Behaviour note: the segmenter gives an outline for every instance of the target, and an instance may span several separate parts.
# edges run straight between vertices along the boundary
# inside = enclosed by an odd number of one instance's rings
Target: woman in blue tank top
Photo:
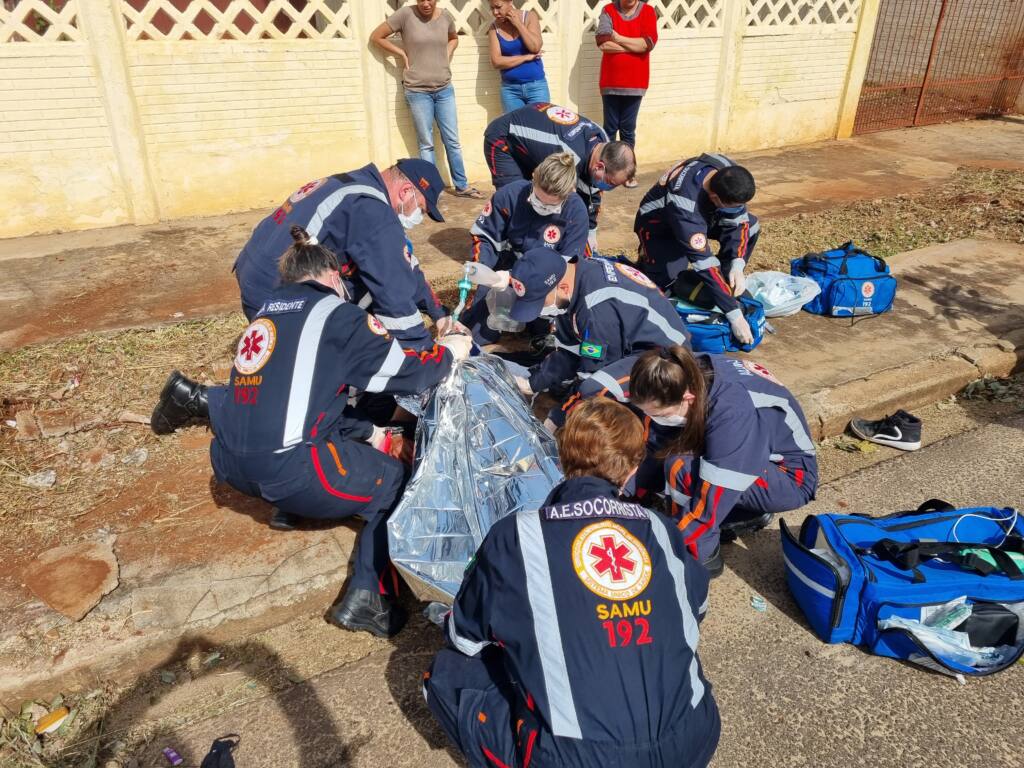
[[[542,37],[539,18],[534,11],[522,11],[516,8],[512,0],[490,0],[490,7],[495,19],[489,31],[490,56],[493,66],[502,73],[501,99],[504,112],[509,112],[531,103],[551,101],[542,61]]]

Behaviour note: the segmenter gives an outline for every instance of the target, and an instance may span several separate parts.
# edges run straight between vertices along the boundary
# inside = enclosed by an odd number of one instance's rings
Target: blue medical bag
[[[677,299],[673,300],[674,305],[686,324],[688,334],[693,351],[720,354],[727,352],[751,351],[761,343],[766,330],[766,318],[763,306],[760,302],[745,293],[737,299],[751,330],[754,343],[741,346],[734,337],[729,322],[721,311],[700,308]]]
[[[852,241],[831,250],[820,253],[811,253],[791,261],[791,275],[810,278],[821,286],[821,293],[802,308],[809,313],[837,317],[851,317],[882,314],[890,309],[895,297],[897,282],[886,262],[855,247]]]
[[[944,502],[931,499],[916,510],[879,517],[851,514],[808,515],[796,536],[782,520],[782,547],[788,587],[816,634],[828,643],[847,642],[864,646],[875,654],[910,661],[946,674],[987,675],[1009,667],[1024,654],[1024,516],[1009,508],[978,507],[958,510]],[[963,663],[963,652],[936,643],[930,623],[942,609],[951,619],[949,626],[970,638],[969,646],[998,647],[1002,651],[981,663]],[[961,610],[970,617],[956,624],[955,610]]]

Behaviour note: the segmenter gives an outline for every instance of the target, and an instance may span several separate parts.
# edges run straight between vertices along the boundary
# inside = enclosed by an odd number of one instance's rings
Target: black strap
[[[859,553],[873,555],[882,560],[892,563],[902,570],[912,571],[914,583],[924,582],[925,578],[917,566],[937,557],[984,576],[999,572],[1003,573],[1012,580],[1024,580],[1024,572],[1010,556],[1009,551],[1024,553],[1024,538],[1011,536],[999,547],[983,543],[953,542],[902,542],[890,539],[881,539],[868,548],[859,549]],[[998,568],[985,560],[976,552],[967,552],[967,550],[983,550],[993,557]]]
[[[886,515],[877,516],[866,513],[849,513],[849,516],[865,518],[876,520],[887,520],[924,514],[938,512],[955,512],[956,508],[950,503],[940,499],[933,498],[926,501],[919,505],[917,509],[900,511]]]

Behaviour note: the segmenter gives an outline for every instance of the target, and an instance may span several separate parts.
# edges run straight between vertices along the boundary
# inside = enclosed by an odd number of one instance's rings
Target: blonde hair
[[[532,178],[533,183],[547,194],[555,196],[561,199],[567,199],[577,188],[577,174],[574,156],[568,153],[557,153],[547,156],[535,169]]]

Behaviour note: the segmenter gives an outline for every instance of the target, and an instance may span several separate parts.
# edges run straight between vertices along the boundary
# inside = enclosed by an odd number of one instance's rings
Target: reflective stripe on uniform
[[[741,492],[745,491],[757,480],[758,476],[719,467],[713,464],[702,456],[699,463],[699,476],[704,480],[713,485]]]
[[[654,211],[665,207],[666,203],[665,198],[658,198],[640,206],[639,213],[642,216]]]
[[[296,352],[295,363],[288,399],[282,447],[294,446],[303,440],[310,400],[311,389],[315,371],[317,356],[325,324],[331,313],[345,302],[339,297],[332,294],[321,299],[313,306],[306,318],[299,339]]]
[[[594,382],[598,383],[606,389],[619,401],[625,403],[630,402],[620,383],[611,375],[604,370],[600,370],[591,374],[589,378]]]
[[[749,217],[748,213],[744,213],[739,216],[732,218],[723,218],[719,220],[719,223],[724,225],[737,226],[742,223],[749,222]]]
[[[386,357],[380,368],[370,380],[365,390],[367,392],[383,392],[391,378],[399,372],[406,357],[405,352],[397,340],[392,340],[392,344]]]
[[[546,549],[538,511],[517,512],[516,521],[526,579],[528,599],[533,619],[533,629],[539,654],[546,692],[550,709],[552,734],[556,736],[578,739],[582,737],[567,669]]]
[[[497,240],[484,230],[476,223],[474,223],[470,230],[471,234],[485,239],[490,242],[499,253],[503,251],[507,248],[507,242]]]
[[[468,656],[476,656],[487,646],[491,644],[489,641],[473,641],[459,635],[455,627],[454,612],[448,616],[448,636],[455,648],[462,653]]]
[[[773,407],[778,408],[785,413],[785,422],[792,432],[794,441],[799,448],[810,455],[814,455],[816,450],[799,417],[786,398],[752,391],[747,391],[754,405],[758,408]]]
[[[559,147],[564,151],[572,155],[577,165],[580,161],[580,158],[573,149],[566,144],[557,134],[549,133],[529,127],[513,124],[509,126],[509,134],[546,144]]]
[[[726,157],[720,154],[708,153],[708,157],[714,158],[727,167],[733,165],[734,163]]]
[[[685,508],[689,508],[692,498],[691,496],[687,495],[673,487],[671,484],[666,483],[665,490],[666,495],[676,504]]]
[[[554,341],[557,349],[562,349],[574,355],[579,356],[579,344],[573,345],[569,345],[565,344],[559,340],[556,335]]]
[[[319,237],[325,221],[342,202],[347,197],[361,194],[376,198],[390,207],[388,200],[382,191],[374,187],[360,184],[354,184],[341,187],[323,200],[316,209],[313,216],[304,228],[311,237]]]
[[[669,193],[667,196],[667,202],[673,203],[677,207],[685,211],[690,212],[694,211],[696,206],[695,201],[678,194]]]
[[[360,308],[365,310],[368,309],[373,302],[373,296],[368,292],[358,301],[357,306]]]
[[[421,315],[418,310],[409,315],[400,317],[392,317],[379,314],[375,314],[376,317],[384,327],[390,331],[398,331],[407,330],[423,324],[423,320]]]
[[[668,568],[675,584],[675,591],[683,621],[684,639],[692,654],[689,670],[692,693],[690,704],[695,708],[704,697],[705,687],[701,679],[697,657],[697,649],[699,641],[699,632],[697,622],[688,599],[683,562],[677,557],[671,545],[667,529],[661,519],[654,512],[647,510],[655,540],[663,551]]]
[[[711,256],[704,258],[692,261],[694,270],[699,271],[706,271],[713,268],[718,267],[722,264],[717,256]]]
[[[592,310],[595,306],[606,301],[613,300],[646,310],[648,322],[655,326],[671,341],[676,344],[686,345],[686,335],[672,327],[666,318],[658,313],[651,305],[648,299],[644,296],[619,287],[604,287],[586,296],[585,301],[587,307]]]
[[[760,225],[759,221],[752,224],[750,228],[748,233],[750,237],[752,237],[757,234],[760,230]]]

